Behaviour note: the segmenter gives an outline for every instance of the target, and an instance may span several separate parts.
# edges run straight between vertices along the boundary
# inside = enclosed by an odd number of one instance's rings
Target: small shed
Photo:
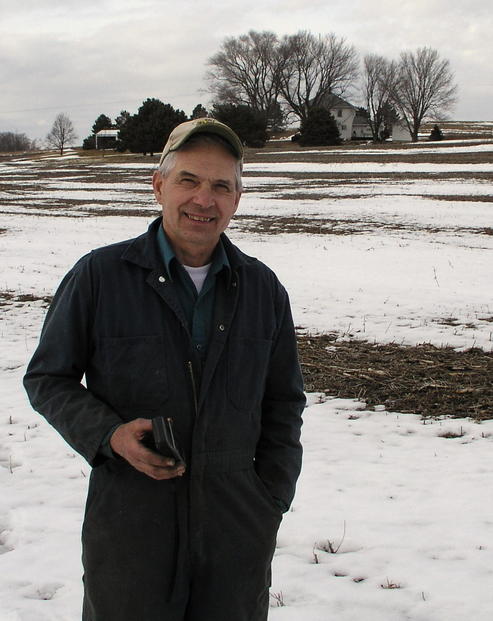
[[[95,149],[111,149],[115,148],[118,137],[119,129],[102,129],[95,134]]]
[[[392,132],[391,136],[393,142],[408,142],[412,141],[412,138],[406,123],[403,121],[397,121],[392,124]]]

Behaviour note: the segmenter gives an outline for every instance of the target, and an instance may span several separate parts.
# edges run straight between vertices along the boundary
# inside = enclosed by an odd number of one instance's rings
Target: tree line
[[[399,120],[405,124],[413,141],[417,141],[420,128],[424,120],[443,118],[455,103],[457,90],[449,61],[441,58],[437,50],[427,47],[402,52],[398,59],[390,59],[378,54],[366,54],[360,63],[356,49],[343,38],[332,33],[315,35],[307,30],[280,37],[272,31],[250,31],[244,35],[224,38],[218,52],[208,59],[208,68],[205,78],[213,101],[210,111],[198,105],[191,116],[208,114],[231,125],[247,145],[260,146],[265,143],[269,130],[278,130],[295,121],[300,123],[301,143],[312,144],[324,136],[325,143],[337,144],[340,140],[335,120],[328,114],[332,97],[357,96],[363,105],[360,110],[366,118],[374,141],[379,141],[387,135],[391,124]],[[184,113],[156,100],[146,100],[135,116],[122,112],[115,125],[120,129],[120,147],[135,151],[160,151],[164,138],[162,128],[171,127],[186,119]],[[145,137],[154,134],[154,141]]]
[[[419,129],[424,119],[444,117],[455,102],[457,89],[448,59],[441,59],[436,50],[428,47],[402,52],[397,61],[375,54],[365,55],[360,72],[357,50],[343,38],[334,34],[316,35],[307,31],[281,37],[270,31],[257,32],[252,30],[246,34],[224,39],[218,52],[209,59],[206,79],[214,101],[236,105],[245,105],[266,116],[269,128],[281,126],[289,119],[296,119],[303,125],[312,111],[323,106],[331,95],[343,97],[348,93],[360,96],[374,140],[380,139],[385,116],[392,110],[395,118],[399,118],[406,124],[413,141],[417,140]]]
[[[215,104],[209,111],[201,104],[197,104],[189,118],[183,111],[174,107],[155,98],[149,98],[144,101],[135,115],[123,109],[114,121],[105,114],[99,115],[92,127],[92,132],[83,142],[83,149],[96,149],[96,136],[99,131],[106,129],[118,129],[118,136],[116,140],[110,137],[98,137],[98,147],[111,146],[122,152],[128,151],[132,152],[152,155],[162,150],[172,130],[179,124],[188,120],[207,116],[211,116],[227,124],[234,129],[244,144],[248,146],[263,146],[268,138],[268,134],[264,116],[247,106],[226,104]]]
[[[0,152],[13,152],[30,151],[37,148],[36,142],[28,138],[25,133],[9,132],[0,132]]]
[[[340,140],[336,123],[329,113],[331,97],[357,97],[363,104],[359,111],[364,114],[374,141],[382,140],[388,133],[389,125],[399,120],[406,125],[413,141],[417,141],[421,125],[425,120],[444,118],[455,102],[457,89],[449,61],[441,58],[437,50],[427,47],[402,52],[398,59],[390,59],[378,54],[364,55],[361,65],[356,49],[343,38],[332,33],[316,35],[306,30],[280,37],[272,31],[250,31],[244,35],[224,38],[218,51],[208,59],[205,79],[213,102],[208,111],[201,103],[195,107],[190,118],[209,115],[230,125],[247,146],[257,147],[265,144],[270,131],[286,128],[287,123],[300,122],[300,144],[337,144]],[[92,132],[82,143],[85,149],[96,148],[96,133],[102,129],[118,129],[117,150],[152,154],[161,150],[173,128],[188,118],[183,111],[154,98],[147,98],[134,115],[123,109],[114,121],[103,113],[93,123]],[[76,139],[73,126],[66,114],[59,113],[47,138],[47,143],[63,153],[64,148]],[[0,133],[0,150],[25,150],[33,146],[24,134]],[[109,139],[102,137],[99,146]]]
[[[448,59],[441,59],[436,50],[426,47],[402,53],[397,60],[374,54],[364,56],[361,69],[357,50],[343,38],[332,33],[316,35],[307,31],[281,37],[270,31],[259,32],[252,30],[245,34],[224,39],[218,52],[207,60],[208,69],[205,78],[213,101],[210,110],[198,103],[190,118],[209,115],[230,125],[247,146],[257,147],[265,144],[270,131],[282,129],[294,121],[300,122],[300,144],[337,144],[341,141],[336,122],[328,112],[331,98],[351,95],[359,98],[363,105],[359,110],[366,118],[373,138],[376,142],[386,136],[392,123],[400,120],[406,125],[413,141],[417,141],[419,130],[424,119],[443,117],[454,103],[457,89]],[[123,109],[114,122],[104,114],[99,116],[92,128],[92,134],[84,140],[84,148],[95,148],[95,134],[101,129],[114,128],[118,130],[117,150],[152,154],[160,151],[174,127],[188,118],[183,111],[155,99],[146,99],[134,115]]]

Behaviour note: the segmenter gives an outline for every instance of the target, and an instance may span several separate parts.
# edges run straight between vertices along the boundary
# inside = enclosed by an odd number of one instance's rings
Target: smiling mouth
[[[185,213],[186,216],[191,220],[197,222],[203,222],[205,223],[210,222],[215,218],[210,217],[206,217]]]

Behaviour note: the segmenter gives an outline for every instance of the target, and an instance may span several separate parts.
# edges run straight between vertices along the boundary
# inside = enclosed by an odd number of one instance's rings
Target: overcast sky
[[[396,59],[401,51],[427,46],[435,48],[442,58],[449,58],[459,89],[458,102],[451,115],[454,120],[493,120],[493,9],[489,0],[264,0],[0,0],[0,131],[24,132],[31,138],[45,138],[58,111],[71,117],[81,142],[90,132],[97,115],[104,113],[114,118],[123,108],[134,114],[144,99],[154,97],[182,109],[189,115],[197,103],[210,104],[204,81],[207,59],[218,50],[222,39],[255,30],[271,30],[282,36],[304,29],[317,33],[334,33],[354,45],[361,57],[367,53],[377,53]],[[348,98],[354,104],[360,103],[354,95]]]

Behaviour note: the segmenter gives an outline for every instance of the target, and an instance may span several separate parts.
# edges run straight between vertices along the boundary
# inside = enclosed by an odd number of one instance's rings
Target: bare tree
[[[279,86],[278,71],[278,39],[275,33],[267,31],[259,32],[252,30],[247,34],[236,37],[229,37],[223,41],[220,51],[209,59],[208,64],[211,68],[208,72],[206,78],[209,84],[209,90],[213,93],[216,104],[224,104],[245,105],[265,114],[270,118],[278,109]]]
[[[374,54],[365,55],[363,62],[363,87],[362,87],[365,105],[368,115],[368,121],[374,142],[380,140],[385,123],[391,101],[392,94],[395,90],[397,75],[397,65],[395,61],[390,61],[382,56]]]
[[[454,77],[448,60],[440,59],[437,51],[430,47],[419,48],[414,52],[403,52],[398,63],[398,76],[392,96],[392,102],[404,120],[414,142],[418,141],[418,135],[421,124],[425,119],[437,120],[444,117],[448,110],[452,107],[456,100],[457,87],[454,83]]]
[[[301,31],[294,35],[287,35],[280,41],[275,33],[267,31],[257,32],[252,30],[246,35],[225,39],[219,52],[210,58],[208,63],[211,68],[206,76],[210,91],[214,94],[216,103],[225,103],[248,106],[267,115],[270,126],[275,125],[285,108],[301,120],[305,120],[311,107],[319,107],[332,94],[341,95],[353,84],[358,74],[357,57],[354,48],[333,34],[316,36],[306,31]]]
[[[24,133],[8,132],[0,132],[0,152],[14,152],[35,150],[36,146],[35,141],[30,140]]]
[[[60,155],[62,156],[65,147],[69,144],[73,143],[77,138],[72,122],[66,114],[60,112],[56,117],[52,127],[46,138],[47,143],[52,147],[60,151]]]
[[[339,38],[332,34],[316,36],[307,31],[301,31],[294,35],[288,35],[283,38],[280,47],[280,89],[283,97],[290,109],[301,121],[305,121],[310,109],[322,106],[331,95],[341,95],[352,86],[358,74],[357,54],[353,46],[347,44],[343,38]]]

